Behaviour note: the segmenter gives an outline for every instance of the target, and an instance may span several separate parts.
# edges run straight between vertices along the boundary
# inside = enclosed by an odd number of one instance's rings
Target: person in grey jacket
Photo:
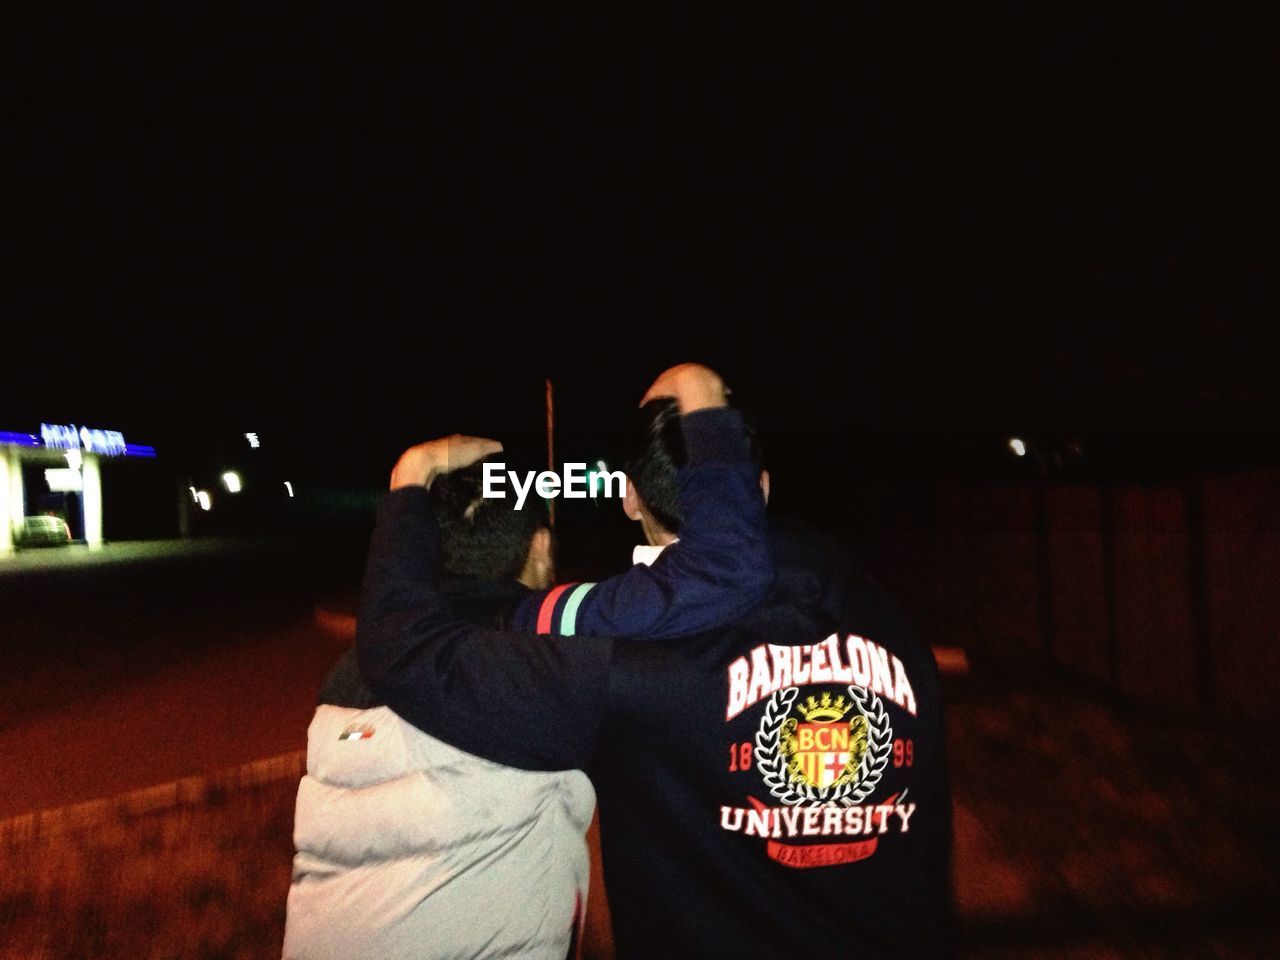
[[[584,836],[594,810],[594,790],[578,771],[536,772],[511,768],[464,752],[411,726],[372,695],[349,654],[327,680],[308,738],[308,770],[299,787],[295,825],[296,864],[288,902],[284,957],[288,960],[320,958],[499,957],[563,958],[572,954],[583,924],[589,864]],[[536,508],[514,512],[511,499],[491,500],[478,496],[480,471],[467,465],[497,449],[492,442],[455,437],[407,450],[393,474],[393,486],[430,463],[430,508],[441,535],[445,593],[456,611],[486,626],[506,626],[515,611],[539,605],[539,591],[551,585],[550,538]],[[692,632],[731,618],[764,598],[773,571],[753,504],[739,504],[741,485],[726,484],[706,536],[697,508],[675,560],[652,569],[641,565],[602,585],[601,595],[618,605],[616,622]],[[710,370],[682,380],[672,392],[695,410],[704,396],[723,404],[723,386]],[[702,426],[720,442],[741,443],[741,421],[725,411]],[[492,703],[489,716],[473,718],[478,727],[500,723],[505,704]],[[627,611],[641,597],[661,610]],[[512,728],[503,735],[535,738],[538,732]]]

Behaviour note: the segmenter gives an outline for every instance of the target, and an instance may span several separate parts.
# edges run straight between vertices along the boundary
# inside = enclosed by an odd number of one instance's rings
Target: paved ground
[[[955,786],[957,891],[970,957],[1155,958],[1280,957],[1280,928],[1274,910],[1280,899],[1280,871],[1275,854],[1280,835],[1280,770],[1270,734],[1203,708],[1166,713],[1119,704],[1070,681],[1027,675],[1000,678],[978,666],[974,677],[951,691],[949,746]]]
[[[186,540],[181,539],[113,542],[92,547],[79,543],[53,548],[36,548],[0,552],[0,577],[22,577],[30,574],[77,569],[99,568],[121,564],[135,564],[156,561],[180,561],[194,558],[224,556],[269,549],[271,545],[260,541],[225,538],[198,538]]]
[[[144,787],[305,747],[305,733],[320,680],[347,641],[315,623],[315,598],[332,587],[331,575],[315,551],[282,545],[222,542],[183,547],[174,543],[74,557],[70,551],[41,551],[61,558],[46,566],[10,565],[0,577],[0,634],[4,639],[5,668],[0,679],[0,818]]]

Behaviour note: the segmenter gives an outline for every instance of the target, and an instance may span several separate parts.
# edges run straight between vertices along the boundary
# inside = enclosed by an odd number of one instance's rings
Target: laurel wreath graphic
[[[848,689],[856,707],[868,723],[868,744],[860,763],[857,777],[850,781],[819,788],[809,784],[795,783],[787,774],[787,763],[780,746],[781,731],[799,694],[799,689],[795,687],[779,690],[767,702],[763,718],[755,739],[756,766],[771,794],[783,803],[789,805],[823,806],[838,802],[845,806],[854,806],[871,794],[882,777],[892,752],[892,728],[882,700],[872,691],[851,684]]]

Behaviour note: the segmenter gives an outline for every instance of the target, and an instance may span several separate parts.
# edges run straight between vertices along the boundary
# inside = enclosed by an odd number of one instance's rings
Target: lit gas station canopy
[[[99,462],[102,458],[140,457],[155,458],[155,447],[127,443],[121,432],[71,424],[41,423],[38,432],[0,431],[0,553],[13,549],[16,534],[29,514],[36,512],[29,503],[23,477],[23,464],[45,464],[44,481],[51,494],[72,494],[71,506],[63,509],[77,515],[85,543],[94,546],[102,542],[102,495]]]

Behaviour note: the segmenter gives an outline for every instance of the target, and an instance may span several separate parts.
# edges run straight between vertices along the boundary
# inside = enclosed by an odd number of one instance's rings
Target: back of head
[[[677,401],[669,398],[658,398],[650,401],[641,407],[628,437],[629,445],[623,467],[637,494],[655,521],[672,534],[678,533],[682,520],[679,508],[678,470],[684,465],[686,457]]]
[[[678,472],[686,463],[686,455],[680,423],[680,414],[677,402],[670,398],[658,398],[641,406],[629,437],[629,446],[623,468],[648,512],[669,533],[678,535],[683,519],[680,509]],[[751,419],[746,417],[747,435],[751,458],[758,469],[763,467],[761,450]]]
[[[443,557],[442,570],[449,575],[484,580],[513,580],[521,574],[528,556],[531,541],[538,530],[549,526],[545,503],[537,497],[528,497],[522,510],[515,509],[515,497],[483,498],[482,493],[482,462],[441,476],[432,483],[432,507],[441,535]]]

